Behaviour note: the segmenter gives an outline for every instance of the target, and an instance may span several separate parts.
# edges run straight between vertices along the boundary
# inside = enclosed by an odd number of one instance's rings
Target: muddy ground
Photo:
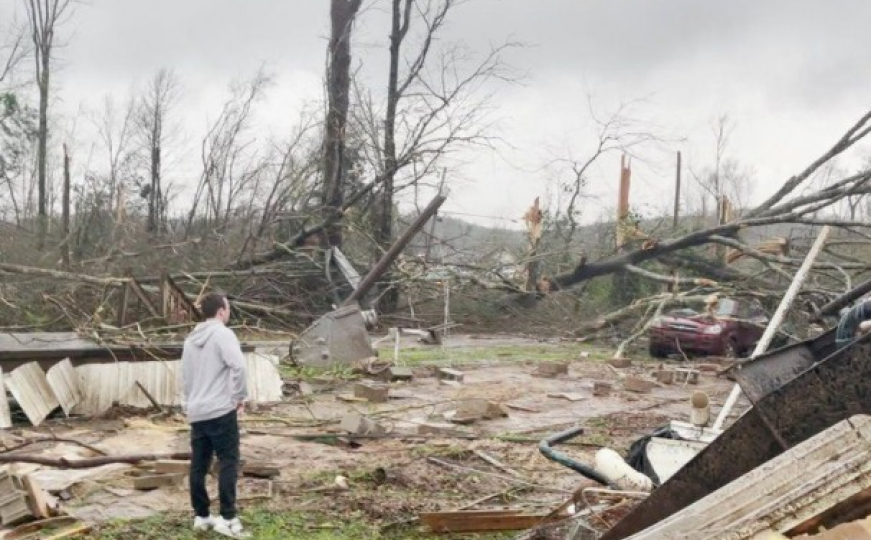
[[[546,512],[562,504],[576,489],[595,483],[544,458],[537,449],[540,438],[580,425],[587,429],[563,450],[577,460],[592,463],[595,451],[603,445],[624,453],[633,441],[672,420],[689,420],[689,395],[698,390],[710,395],[714,417],[733,384],[712,372],[703,371],[697,384],[657,384],[649,394],[623,390],[623,383],[629,376],[649,379],[664,363],[637,354],[630,367],[616,368],[605,362],[611,353],[578,343],[507,336],[457,336],[451,337],[443,347],[421,345],[406,337],[397,363],[414,368],[414,381],[392,383],[390,401],[382,404],[346,400],[356,379],[348,370],[316,374],[310,370],[282,369],[291,393],[286,401],[258,408],[244,416],[242,459],[275,464],[282,472],[274,481],[244,477],[240,482],[241,505],[312,511],[312,515],[353,515],[383,526],[412,521],[422,511],[457,509],[486,496],[501,494],[473,508],[517,508]],[[189,499],[184,485],[140,492],[132,488],[137,467],[112,465],[83,471],[39,470],[42,486],[60,495],[67,512],[90,522],[143,517],[168,511],[185,511]],[[0,435],[8,447],[24,439],[49,436],[72,439],[94,446],[111,455],[186,451],[188,433],[181,415],[114,409],[101,418],[51,419],[38,428],[21,426]],[[445,418],[466,398],[483,398],[504,405],[509,416],[453,426],[463,437],[418,433],[420,424],[449,424]],[[370,416],[389,431],[384,438],[349,439],[338,429],[341,417],[354,412]],[[54,456],[93,457],[92,451],[73,444],[52,442],[31,447],[30,451]],[[568,361],[568,374],[550,378],[534,375],[541,362]],[[436,368],[449,366],[465,372],[463,383],[452,387],[436,379]],[[593,396],[592,387],[596,381],[613,384],[609,396]],[[393,359],[392,345],[385,345],[380,358]],[[691,362],[665,362],[666,367],[693,367]],[[336,484],[337,475],[347,478],[347,489]],[[14,465],[19,472],[38,468],[30,465]],[[310,394],[293,393],[301,384]],[[500,467],[485,460],[489,457],[499,461]]]

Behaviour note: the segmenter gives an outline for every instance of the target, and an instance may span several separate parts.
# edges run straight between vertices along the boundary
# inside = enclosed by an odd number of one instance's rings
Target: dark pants
[[[219,474],[218,483],[221,516],[228,520],[236,517],[236,488],[240,456],[239,447],[239,431],[236,410],[221,417],[191,424],[191,448],[192,456],[189,476],[191,501],[196,516],[203,517],[209,516],[210,501],[206,489],[206,477],[212,462],[212,455],[216,454],[219,465]]]

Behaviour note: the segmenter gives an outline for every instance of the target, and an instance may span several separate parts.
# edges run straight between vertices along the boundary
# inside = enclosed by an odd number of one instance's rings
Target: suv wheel
[[[654,358],[658,359],[662,359],[667,358],[667,354],[665,350],[659,347],[651,345],[649,348],[649,355]]]

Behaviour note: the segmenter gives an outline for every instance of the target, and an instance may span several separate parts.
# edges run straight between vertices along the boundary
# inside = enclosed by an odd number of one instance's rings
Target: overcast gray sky
[[[674,142],[649,155],[651,166],[635,165],[632,204],[649,211],[668,208],[673,182],[669,151],[683,150],[687,164],[698,170],[709,164],[713,153],[712,125],[717,117],[727,113],[735,125],[728,152],[754,170],[759,183],[754,194],[760,198],[819,155],[871,105],[871,54],[867,34],[871,3],[858,0],[469,0],[454,11],[444,41],[461,40],[475,49],[513,37],[530,45],[512,52],[506,60],[528,76],[521,85],[499,87],[495,101],[500,136],[508,143],[499,154],[478,152],[463,157],[467,165],[452,173],[452,196],[445,208],[458,212],[518,219],[535,195],[547,196],[551,173],[540,168],[552,158],[570,154],[582,158],[589,147],[586,91],[603,113],[623,102],[643,98],[633,111]],[[185,130],[192,139],[200,138],[207,119],[216,115],[229,80],[251,74],[263,63],[277,78],[266,105],[268,130],[277,134],[290,129],[299,108],[321,97],[329,0],[92,0],[79,7],[64,31],[68,45],[62,52],[63,67],[57,78],[60,111],[71,115],[84,104],[95,105],[106,92],[122,97],[161,67],[172,67],[183,81]],[[358,23],[354,56],[371,85],[381,79],[388,33],[384,18],[388,0],[369,0]],[[591,193],[602,198],[587,211],[591,218],[613,204],[617,173],[616,156],[594,171]],[[0,18],[21,10],[20,0],[0,0]],[[178,173],[197,177],[192,165]]]

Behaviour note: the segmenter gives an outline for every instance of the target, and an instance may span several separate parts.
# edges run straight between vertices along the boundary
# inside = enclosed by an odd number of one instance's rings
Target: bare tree
[[[376,209],[375,238],[379,248],[384,249],[392,242],[395,196],[401,189],[434,172],[438,159],[456,145],[486,143],[486,97],[472,98],[491,79],[508,80],[514,78],[500,59],[505,48],[517,45],[512,43],[496,47],[475,64],[468,52],[458,44],[437,50],[434,45],[451,12],[462,1],[456,0],[391,0],[391,26],[387,91],[383,120],[370,116],[376,109],[372,105],[361,111],[362,131],[368,130],[373,159],[383,180]],[[397,178],[407,166],[413,170],[411,178],[397,186]],[[463,71],[471,63],[471,69]]]
[[[331,0],[331,35],[329,43],[327,79],[328,108],[326,120],[324,147],[324,178],[322,194],[322,203],[326,214],[336,213],[343,205],[345,188],[343,175],[347,118],[350,100],[351,29],[363,0]],[[326,231],[327,243],[332,246],[340,245],[342,241],[341,227],[331,226]]]
[[[47,159],[47,145],[49,133],[48,120],[48,109],[52,56],[56,46],[57,28],[63,21],[65,16],[70,13],[73,0],[24,0],[30,25],[34,56],[36,80],[39,92],[39,119],[37,161],[38,175],[39,250],[43,248],[48,227]]]
[[[129,98],[123,108],[119,110],[112,96],[106,94],[102,102],[102,109],[97,113],[93,114],[92,121],[105,150],[106,166],[106,172],[108,187],[109,210],[115,215],[115,222],[121,222],[120,213],[124,205],[124,198],[122,194],[131,186],[125,185],[123,176],[131,165],[136,149],[134,145],[135,133],[136,109],[137,103],[134,97]]]
[[[154,76],[149,83],[140,103],[136,124],[144,149],[147,153],[148,173],[148,182],[141,187],[141,196],[147,200],[148,204],[146,231],[159,234],[165,219],[165,192],[163,184],[163,165],[166,155],[167,140],[172,134],[169,124],[169,118],[179,98],[180,87],[177,76],[171,70],[161,69]]]
[[[0,42],[0,91],[4,91],[3,87],[7,85],[18,67],[25,59],[29,53],[29,49],[26,43],[26,38],[27,34],[24,27],[19,27],[13,20],[3,32],[7,37],[4,41]]]
[[[264,172],[266,164],[253,147],[253,137],[249,135],[255,104],[262,98],[270,79],[264,72],[260,71],[248,81],[231,84],[231,96],[224,105],[220,114],[209,130],[202,143],[202,156],[203,170],[188,217],[187,232],[189,236],[201,199],[206,201],[206,212],[201,217],[206,225],[221,227],[227,223],[239,203],[239,197],[244,191],[255,188],[259,177]]]
[[[13,213],[17,224],[21,225],[22,211],[19,202],[18,188],[21,188],[16,181],[21,178],[34,130],[32,109],[23,105],[16,92],[15,73],[29,52],[26,40],[26,29],[12,21],[3,32],[8,38],[0,44],[0,182],[6,186]]]

